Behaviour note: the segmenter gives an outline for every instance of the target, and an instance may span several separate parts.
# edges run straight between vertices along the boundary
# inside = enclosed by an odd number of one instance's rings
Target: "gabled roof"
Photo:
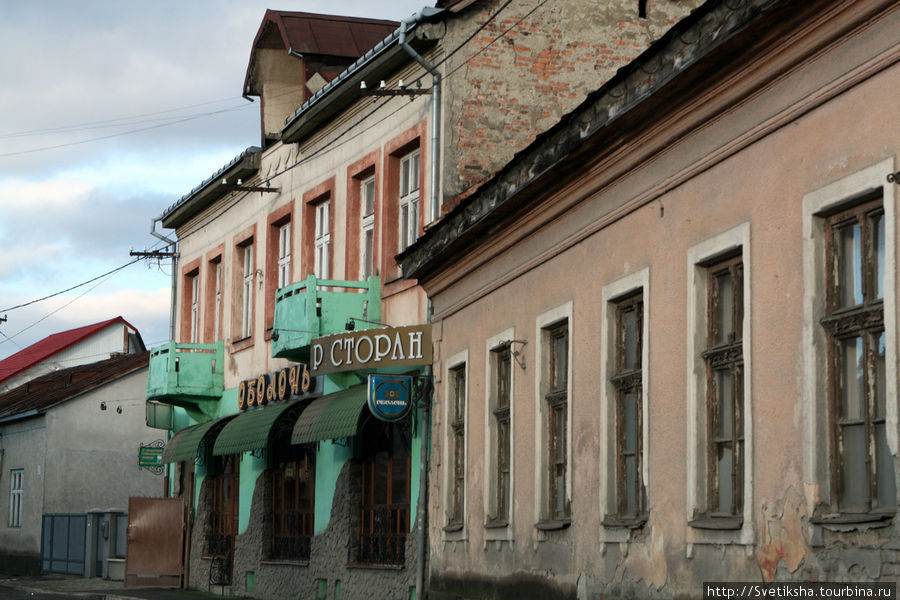
[[[244,81],[244,94],[253,95],[252,80],[257,51],[261,48],[282,46],[287,53],[293,55],[318,55],[354,59],[361,56],[400,25],[395,21],[267,9],[254,41]]]
[[[149,352],[145,351],[137,354],[123,354],[101,361],[60,370],[38,377],[0,395],[0,422],[39,415],[53,407],[138,369],[144,368],[148,364]]]
[[[97,333],[116,323],[120,323],[137,332],[136,328],[119,316],[112,319],[58,333],[51,335],[8,357],[0,362],[0,384],[14,376],[27,370],[56,354]]]

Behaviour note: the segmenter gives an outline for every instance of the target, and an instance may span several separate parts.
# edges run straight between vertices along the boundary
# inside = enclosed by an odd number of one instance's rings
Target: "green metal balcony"
[[[195,414],[199,411],[208,417],[215,416],[224,389],[224,344],[221,340],[213,344],[196,344],[171,342],[150,350],[149,373],[147,387],[147,399],[181,407]]]
[[[315,338],[345,331],[348,320],[353,318],[355,330],[374,328],[380,320],[380,277],[373,276],[364,281],[321,280],[310,274],[305,280],[283,287],[276,292],[275,307],[271,352],[273,357],[285,358],[296,361],[308,361],[311,341]]]

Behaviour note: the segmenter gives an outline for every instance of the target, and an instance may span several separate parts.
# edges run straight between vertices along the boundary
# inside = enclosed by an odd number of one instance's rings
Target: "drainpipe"
[[[417,503],[417,521],[419,525],[416,536],[417,550],[416,573],[416,600],[423,600],[424,595],[425,561],[427,556],[426,549],[426,530],[428,526],[428,517],[427,506],[428,496],[427,492],[428,482],[428,452],[431,441],[431,417],[430,413],[434,390],[432,365],[425,365],[424,370],[424,377],[430,390],[423,406],[423,416],[420,429],[421,445],[419,493]],[[432,301],[427,300],[427,310],[426,323],[431,323],[433,311]]]
[[[151,220],[151,225],[150,234],[172,247],[172,275],[170,307],[170,317],[169,338],[170,342],[175,340],[175,321],[177,270],[178,255],[177,250],[177,241],[171,239],[161,234],[156,231],[156,223],[161,221],[161,217],[156,217]]]
[[[412,25],[416,24],[419,20],[428,11],[428,17],[435,13],[435,9],[426,9],[403,20],[400,27],[398,40],[400,45],[412,58],[426,69],[433,76],[432,95],[432,120],[431,181],[431,214],[432,220],[436,220],[440,215],[439,186],[440,160],[441,99],[441,77],[436,67],[430,64],[407,43],[407,33]]]

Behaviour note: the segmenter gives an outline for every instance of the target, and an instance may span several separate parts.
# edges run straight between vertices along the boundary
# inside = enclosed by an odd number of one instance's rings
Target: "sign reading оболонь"
[[[402,327],[393,327],[349,332],[313,339],[311,346],[310,370],[313,376],[346,371],[405,366],[418,366],[432,364],[431,324]]]

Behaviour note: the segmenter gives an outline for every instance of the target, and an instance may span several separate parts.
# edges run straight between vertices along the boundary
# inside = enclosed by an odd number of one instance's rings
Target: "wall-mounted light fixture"
[[[523,371],[526,369],[524,355],[522,349],[527,344],[527,340],[509,340],[504,342],[510,346],[510,354]],[[517,350],[514,345],[519,343],[521,347]]]

